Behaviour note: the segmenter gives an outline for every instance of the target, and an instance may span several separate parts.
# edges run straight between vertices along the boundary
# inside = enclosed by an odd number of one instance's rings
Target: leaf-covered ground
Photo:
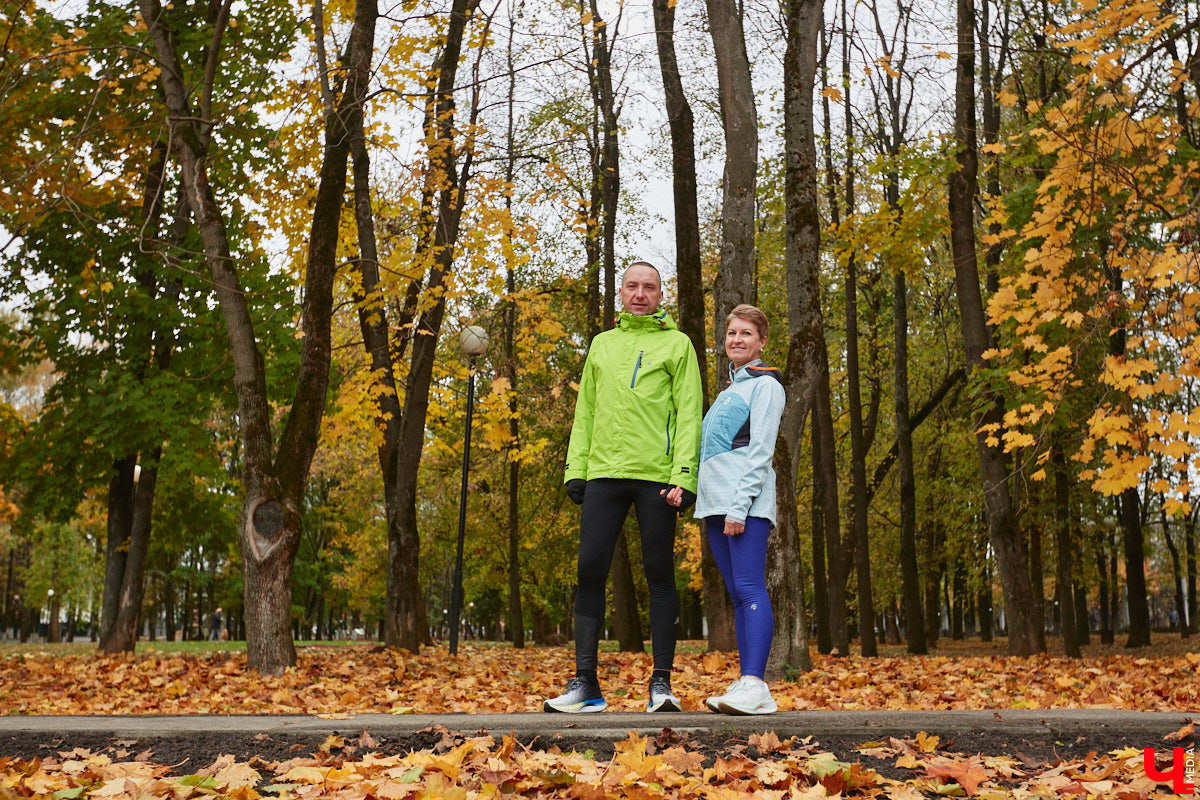
[[[368,733],[288,746],[265,736],[200,755],[156,752],[130,740],[78,744],[65,740],[0,754],[0,798],[125,800],[283,799],[398,800],[405,798],[730,798],[912,798],[946,796],[993,798],[1113,798],[1131,800],[1177,796],[1146,776],[1141,747],[1157,743],[1160,771],[1169,769],[1170,748],[1194,746],[1194,728],[1188,724],[1162,742],[1110,743],[1090,751],[1052,740],[1039,750],[1028,743],[944,741],[915,729],[911,738],[831,743],[754,733],[745,739],[671,732],[596,746],[553,737],[535,742],[431,729],[406,742],[375,742]],[[436,647],[414,656],[364,645],[301,648],[297,669],[278,679],[246,672],[243,653],[231,650],[185,653],[146,652],[126,657],[100,657],[88,648],[51,648],[0,652],[0,710],[14,714],[312,713],[338,717],[357,712],[409,713],[538,711],[543,697],[558,693],[573,664],[571,648],[512,648],[464,644],[457,659]],[[1096,648],[1080,662],[1053,655],[1019,660],[998,654],[966,655],[980,646],[945,647],[939,656],[830,659],[816,655],[814,670],[772,685],[781,709],[1091,707],[1188,712],[1200,708],[1199,654],[1187,652],[1190,642],[1138,653]],[[677,658],[674,688],[690,711],[735,677],[736,658],[704,652],[685,646]],[[604,652],[602,675],[613,710],[642,710],[650,656]]]
[[[667,728],[657,737],[630,736],[602,756],[588,750],[532,747],[508,737],[465,736],[442,729],[433,746],[399,752],[385,751],[365,732],[356,738],[330,736],[310,753],[277,760],[220,755],[209,765],[184,774],[155,761],[153,752],[100,753],[70,748],[38,761],[0,757],[0,796],[55,799],[180,800],[225,797],[235,800],[282,799],[397,800],[404,798],[637,798],[704,799],[893,798],[904,800],[927,797],[1031,798],[1102,797],[1135,800],[1176,796],[1146,776],[1140,749],[1126,748],[1069,759],[1036,760],[1024,754],[982,755],[942,747],[937,737],[919,733],[912,738],[863,743],[850,759],[843,760],[807,739],[779,739],[774,733],[754,734],[714,752]]]
[[[573,672],[573,651],[568,647],[514,649],[502,646],[474,646],[468,643],[452,658],[444,648],[426,648],[419,656],[366,645],[300,648],[297,667],[278,679],[246,671],[244,652],[156,653],[107,657],[82,649],[0,655],[0,709],[14,714],[257,714],[440,713],[444,712],[499,713],[540,710],[544,698],[557,695]],[[1200,710],[1200,652],[1156,656],[1117,649],[1075,661],[1059,656],[1032,657],[940,655],[926,657],[836,658],[814,655],[814,670],[771,686],[780,710],[841,709],[1107,708],[1153,711]],[[687,710],[702,710],[705,697],[720,693],[737,674],[737,656],[685,648],[677,655],[673,687]],[[650,655],[606,652],[601,657],[601,681],[613,711],[644,710],[651,664]]]

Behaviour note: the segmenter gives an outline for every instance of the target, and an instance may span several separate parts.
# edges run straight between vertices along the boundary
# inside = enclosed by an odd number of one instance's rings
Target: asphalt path
[[[516,734],[521,738],[554,734],[623,740],[631,732],[656,735],[666,726],[679,733],[736,735],[773,730],[778,736],[864,738],[915,735],[918,731],[945,736],[982,732],[996,738],[1037,736],[1057,738],[1082,737],[1119,738],[1161,745],[1163,736],[1181,728],[1191,719],[1200,719],[1200,712],[1139,712],[1099,709],[1004,709],[940,711],[810,710],[741,717],[707,713],[641,713],[611,712],[580,714],[520,713],[513,714],[343,715],[197,715],[21,716],[0,714],[0,740],[103,735],[144,739],[183,739],[227,734],[237,736],[260,734],[318,736],[366,731],[373,736],[404,737],[438,726],[463,734]]]

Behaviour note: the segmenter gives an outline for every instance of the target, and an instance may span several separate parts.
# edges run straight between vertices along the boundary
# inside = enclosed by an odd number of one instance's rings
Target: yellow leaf
[[[923,731],[919,731],[916,737],[919,752],[927,753],[931,753],[935,751],[940,741],[940,737],[936,736],[932,736]]]

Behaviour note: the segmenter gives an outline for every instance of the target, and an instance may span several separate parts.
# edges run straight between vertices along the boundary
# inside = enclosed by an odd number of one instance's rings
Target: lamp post
[[[474,381],[476,357],[486,351],[489,340],[485,331],[477,326],[468,326],[459,333],[459,346],[469,358],[469,365],[462,476],[460,498],[459,521],[455,566],[451,602],[451,621],[449,650],[451,655],[457,655],[460,617],[462,606],[462,567],[465,531],[466,506],[469,470],[471,433],[473,410]]]

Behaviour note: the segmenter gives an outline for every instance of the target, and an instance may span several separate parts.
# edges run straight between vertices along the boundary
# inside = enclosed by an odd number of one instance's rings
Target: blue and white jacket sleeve
[[[726,519],[744,524],[751,504],[762,493],[765,481],[770,474],[781,417],[785,402],[785,391],[778,381],[771,379],[759,379],[753,381],[754,386],[751,394],[749,420],[750,439],[746,449],[745,471],[738,484],[736,492],[730,504]]]

